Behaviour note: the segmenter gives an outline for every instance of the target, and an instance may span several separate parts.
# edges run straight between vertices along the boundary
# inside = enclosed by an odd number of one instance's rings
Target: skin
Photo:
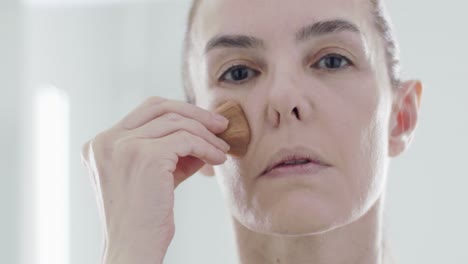
[[[399,155],[408,148],[416,127],[423,85],[417,80],[404,81],[399,89],[391,88],[382,42],[372,23],[367,0],[297,0],[291,1],[267,0],[204,0],[200,5],[192,28],[193,48],[190,58],[191,71],[198,107],[211,110],[226,100],[236,100],[241,104],[250,124],[252,135],[247,154],[241,158],[229,156],[225,163],[217,166],[205,165],[201,172],[208,176],[216,175],[232,217],[241,264],[265,263],[364,264],[381,263],[383,253],[382,217],[386,181],[390,159]],[[284,179],[257,178],[267,165],[272,155],[282,147],[305,146],[319,153],[332,167],[312,177],[291,177]],[[297,45],[293,38],[297,29],[316,21],[339,18],[356,23],[362,33],[344,32],[321,36]],[[245,34],[263,39],[267,46],[266,50],[221,48],[203,54],[206,43],[216,34]],[[230,65],[244,64],[250,74],[241,84],[218,80]],[[352,63],[332,72],[326,72],[323,56],[331,53],[337,53],[348,58]]]

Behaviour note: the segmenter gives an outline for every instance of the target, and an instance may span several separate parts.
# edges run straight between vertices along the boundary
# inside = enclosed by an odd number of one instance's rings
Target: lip
[[[270,178],[274,177],[276,178],[281,177],[293,176],[308,175],[312,175],[317,174],[321,171],[329,167],[324,165],[318,164],[313,162],[309,162],[309,163],[297,165],[281,167],[276,167],[272,169],[266,173],[261,176],[264,177]]]
[[[330,166],[330,164],[314,151],[308,148],[301,146],[293,148],[284,148],[275,153],[270,160],[267,167],[265,169],[259,176],[263,176],[268,174],[270,176],[282,174],[313,174],[317,172]],[[282,163],[289,160],[293,160],[295,159],[297,160],[302,159],[306,159],[310,161],[309,163],[289,166],[277,166]]]

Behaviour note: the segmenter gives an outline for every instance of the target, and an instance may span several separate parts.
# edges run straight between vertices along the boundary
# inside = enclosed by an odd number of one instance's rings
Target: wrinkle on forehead
[[[359,26],[365,35],[369,33],[370,18],[370,9],[368,4],[368,0],[293,0],[289,1],[277,0],[202,0],[198,9],[198,13],[195,19],[192,32],[193,48],[200,54],[203,52],[204,46],[209,39],[214,36],[220,34],[242,34],[254,36],[264,39],[268,42],[276,43],[285,39],[293,40],[293,34],[300,28],[304,26],[321,20],[340,19],[345,19],[353,22]],[[367,42],[370,36],[366,36]]]

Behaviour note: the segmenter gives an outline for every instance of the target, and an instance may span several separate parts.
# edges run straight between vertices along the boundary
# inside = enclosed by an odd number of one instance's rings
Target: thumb
[[[198,158],[191,156],[186,156],[184,157],[180,157],[176,166],[176,170],[174,173],[174,188],[177,188],[177,186],[195,173],[206,163]]]

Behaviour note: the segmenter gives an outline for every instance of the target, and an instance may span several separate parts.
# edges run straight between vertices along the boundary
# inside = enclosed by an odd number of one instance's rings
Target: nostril
[[[298,107],[295,107],[292,112],[294,112],[295,116],[296,114],[297,119],[300,119],[299,112],[297,108]]]

